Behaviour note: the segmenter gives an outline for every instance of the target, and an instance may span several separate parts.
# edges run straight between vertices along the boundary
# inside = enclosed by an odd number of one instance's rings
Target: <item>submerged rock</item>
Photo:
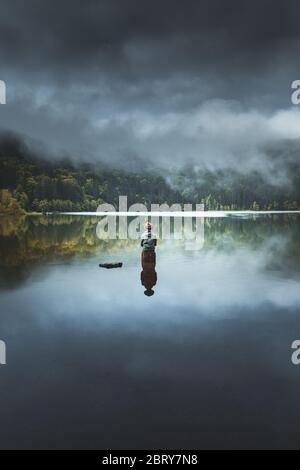
[[[100,267],[108,269],[116,268],[120,268],[124,265],[123,264],[122,262],[116,262],[114,263],[103,263],[99,264],[99,268]]]

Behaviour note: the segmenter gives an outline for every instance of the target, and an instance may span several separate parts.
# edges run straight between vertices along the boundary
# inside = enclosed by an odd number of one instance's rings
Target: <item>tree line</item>
[[[206,210],[247,209],[262,210],[295,210],[300,208],[300,167],[290,169],[289,184],[280,185],[270,183],[261,173],[255,172],[244,175],[231,171],[203,171],[186,168],[169,175],[146,172],[142,174],[113,169],[101,166],[96,168],[86,164],[77,166],[68,161],[50,162],[24,153],[20,150],[8,156],[5,152],[0,152],[0,213],[60,212],[69,211],[95,211],[100,203],[107,202],[117,206],[119,195],[128,195],[128,205],[138,202],[145,204],[149,209],[151,204],[194,203],[203,203]]]

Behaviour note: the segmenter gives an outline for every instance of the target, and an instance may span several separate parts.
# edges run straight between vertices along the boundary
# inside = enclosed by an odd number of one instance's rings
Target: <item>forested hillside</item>
[[[289,167],[288,181],[274,184],[257,172],[242,174],[232,171],[196,171],[192,169],[185,169],[177,172],[160,174],[156,172],[132,173],[105,167],[99,163],[98,167],[82,164],[77,166],[69,161],[49,161],[32,154],[18,142],[7,139],[6,143],[2,141],[0,148],[0,213],[63,211],[95,211],[99,204],[105,202],[117,205],[119,195],[127,195],[129,205],[137,202],[143,203],[149,208],[152,203],[194,203],[204,203],[206,209],[300,209],[300,166]]]
[[[95,211],[99,204],[105,202],[117,204],[119,195],[128,195],[128,205],[136,202],[143,203],[150,207],[150,203],[176,202],[180,197],[179,192],[171,188],[162,176],[151,174],[142,175],[115,170],[97,169],[87,166],[76,167],[69,163],[50,163],[40,160],[15,156],[6,157],[2,155],[0,159],[0,174],[1,206],[2,212],[13,212],[19,209],[27,212],[36,211],[42,212],[49,211]]]

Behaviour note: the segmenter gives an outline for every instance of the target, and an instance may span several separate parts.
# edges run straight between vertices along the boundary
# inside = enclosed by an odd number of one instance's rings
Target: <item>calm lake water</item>
[[[151,285],[155,295],[146,296],[141,281],[140,243],[133,241],[100,241],[96,235],[97,218],[73,216],[34,217],[20,220],[0,219],[1,262],[0,283],[0,337],[7,345],[7,365],[0,367],[0,448],[186,449],[197,448],[299,448],[300,406],[300,367],[291,363],[291,343],[300,337],[300,215],[245,218],[205,219],[203,249],[187,251],[182,241],[170,240],[158,243],[156,266],[147,267],[142,280]],[[99,262],[123,261],[123,268],[108,270],[99,268]]]

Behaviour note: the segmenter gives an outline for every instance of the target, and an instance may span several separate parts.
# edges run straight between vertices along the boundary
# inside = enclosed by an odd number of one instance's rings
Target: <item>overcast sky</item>
[[[297,158],[300,138],[300,108],[291,104],[291,82],[300,78],[299,56],[300,44],[300,0],[187,0],[183,1],[169,0],[42,0],[1,0],[0,29],[0,78],[7,83],[7,105],[0,105],[0,128],[17,132],[36,145],[43,145],[46,154],[69,155],[78,160],[105,161],[119,165],[135,158],[146,160],[147,164],[169,168],[191,163],[199,167],[217,168],[226,166],[240,168],[242,172],[255,167],[271,172],[274,164],[270,156],[275,149],[284,149],[284,159],[292,148],[293,158]]]

